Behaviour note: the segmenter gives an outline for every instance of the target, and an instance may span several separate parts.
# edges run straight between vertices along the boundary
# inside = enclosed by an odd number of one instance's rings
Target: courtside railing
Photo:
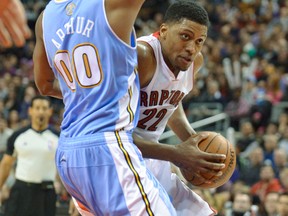
[[[230,121],[229,116],[225,113],[221,113],[210,117],[194,122],[190,124],[195,130],[199,129],[200,132],[201,130],[201,128],[205,128],[210,125],[216,125],[215,131],[223,133],[223,135],[226,135],[226,133],[230,125]],[[177,138],[172,130],[170,130],[163,133],[160,138],[160,141],[165,140],[169,142],[169,140]],[[219,128],[219,123],[221,126],[221,128]]]

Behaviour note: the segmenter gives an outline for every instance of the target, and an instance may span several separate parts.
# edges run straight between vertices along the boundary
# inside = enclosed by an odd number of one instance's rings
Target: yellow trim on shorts
[[[146,210],[149,216],[154,216],[154,214],[152,211],[149,200],[148,199],[147,195],[144,190],[142,183],[141,183],[139,175],[135,169],[133,165],[129,154],[124,147],[120,136],[118,131],[115,131],[115,135],[117,139],[118,144],[120,148],[123,153],[127,163],[130,169],[133,173],[136,181],[136,183],[139,189],[142,196],[142,198],[146,206]]]
[[[129,103],[127,107],[127,110],[129,114],[130,118],[130,124],[134,119],[134,114],[131,108],[130,104],[132,96],[132,91],[131,86],[128,90],[129,96]]]

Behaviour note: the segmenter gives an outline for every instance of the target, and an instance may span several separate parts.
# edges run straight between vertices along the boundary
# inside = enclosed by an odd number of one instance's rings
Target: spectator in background
[[[277,135],[273,134],[268,134],[263,137],[264,159],[264,161],[270,160],[268,161],[270,161],[273,168],[274,168],[274,157],[273,155],[276,148],[277,150],[279,137]]]
[[[250,149],[252,145],[255,146],[257,146],[258,145],[257,140],[255,135],[255,131],[251,122],[245,120],[240,123],[240,132],[238,136],[238,138],[236,138],[236,147],[240,154],[246,156],[250,153],[251,149]]]
[[[13,109],[13,110],[10,111],[8,117],[7,121],[8,125],[9,128],[15,131],[16,130],[20,128],[21,126],[21,121],[19,117],[19,113],[18,111]]]
[[[35,90],[34,86],[29,85],[25,88],[24,93],[24,97],[22,101],[21,102],[19,114],[20,119],[24,120],[27,119],[28,115],[28,112],[27,112],[31,103],[31,100],[35,97],[36,93],[36,88]]]
[[[8,87],[8,91],[7,98],[6,96],[4,100],[4,104],[5,110],[7,110],[9,113],[12,110],[18,110],[18,108],[17,93],[14,83],[10,83]]]
[[[248,117],[250,108],[249,102],[248,104],[247,101],[241,97],[241,88],[239,87],[234,89],[232,95],[233,95],[232,100],[228,102],[226,107],[224,111],[227,113],[230,118],[230,126],[234,128],[235,130],[239,131],[240,121],[247,117]]]
[[[270,74],[267,79],[267,92],[266,92],[268,100],[274,105],[276,105],[281,101],[283,97],[283,93],[280,87],[280,83],[281,77],[280,73],[275,71],[271,71]],[[275,70],[275,67],[271,65],[271,70]]]
[[[286,152],[288,152],[288,127],[286,127],[283,131],[283,132],[279,140],[278,144],[280,149],[281,149]]]
[[[249,212],[250,213],[252,205],[252,199],[250,194],[249,193],[241,192],[236,192],[233,197],[232,200],[232,208],[230,209],[226,209],[225,216],[250,216]]]
[[[264,200],[265,201],[261,203],[260,207],[259,216],[277,216],[277,208],[279,196],[279,192],[268,192]]]
[[[287,216],[288,214],[288,193],[286,192],[284,193],[280,193],[278,201],[277,209],[278,213],[277,216]]]
[[[207,80],[206,84],[207,86],[206,90],[202,92],[198,98],[197,98],[196,102],[205,102],[216,103],[220,103],[224,102],[224,99],[220,91],[219,87],[219,83],[215,80],[211,79],[213,80]]]
[[[257,85],[257,89],[254,94],[255,98],[255,103],[251,106],[249,116],[255,129],[257,133],[263,134],[266,127],[270,120],[271,115],[272,111],[272,103],[267,99],[266,92],[266,83],[264,80],[260,80]]]
[[[280,137],[280,135],[278,131],[278,129],[279,127],[278,122],[273,121],[269,121],[269,123],[268,123],[266,128],[265,129],[265,135],[278,135],[276,136]]]
[[[240,166],[240,177],[239,179],[243,181],[246,184],[250,186],[251,186],[257,182],[259,181],[260,177],[259,173],[264,162],[264,153],[262,148],[260,147],[256,147],[256,148],[252,150],[247,159],[240,155],[239,161],[240,159],[242,162],[242,166]],[[242,157],[243,161],[241,159]]]
[[[248,76],[244,82],[243,80],[242,89],[241,95],[244,100],[248,103],[250,107],[254,104],[254,93],[256,90],[256,80],[254,76],[250,76],[249,78]],[[244,77],[243,78],[244,80]]]
[[[278,131],[280,138],[280,140],[283,136],[286,129],[287,127],[288,129],[288,114],[284,111],[283,111],[279,114],[278,119]]]
[[[268,164],[265,164],[261,167],[260,172],[260,180],[251,186],[251,194],[256,198],[254,199],[258,199],[258,197],[261,202],[264,202],[265,199],[267,194],[270,192],[280,192],[282,188],[280,182],[276,177],[275,179],[275,174],[272,166]]]
[[[283,168],[280,172],[279,177],[279,178],[282,188],[283,193],[284,192],[288,192],[288,167]]]
[[[7,141],[9,137],[10,137],[13,132],[13,130],[8,127],[7,124],[7,120],[5,118],[1,117],[0,118],[0,161],[1,161],[3,156],[6,151],[7,147]]]
[[[288,167],[287,158],[287,152],[286,152],[279,148],[276,148],[273,153],[274,166],[273,169],[274,169],[276,178],[279,178],[279,176],[281,172],[284,168]]]

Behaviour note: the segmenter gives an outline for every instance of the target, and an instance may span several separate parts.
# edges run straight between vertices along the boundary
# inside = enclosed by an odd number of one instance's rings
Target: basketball
[[[226,159],[222,162],[225,163],[225,168],[221,170],[223,172],[222,176],[216,176],[212,174],[206,173],[200,173],[203,177],[212,182],[211,183],[207,183],[198,179],[194,174],[194,172],[189,171],[186,169],[180,169],[182,174],[185,179],[193,185],[202,188],[215,188],[220,186],[227,182],[230,178],[234,171],[236,163],[236,154],[234,146],[223,136],[219,133],[213,132],[208,131],[209,134],[207,138],[201,141],[198,146],[200,150],[204,151],[208,153],[213,153],[226,154]],[[197,133],[201,135],[201,132]]]

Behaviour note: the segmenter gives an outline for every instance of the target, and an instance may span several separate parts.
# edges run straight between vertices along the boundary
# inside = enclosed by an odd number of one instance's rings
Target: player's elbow
[[[35,81],[36,85],[37,88],[40,94],[44,96],[49,96],[50,94],[51,88],[51,84],[47,83],[39,82]]]
[[[51,81],[45,81],[47,82],[42,83],[44,82],[39,83],[35,82],[38,90],[41,95],[46,96],[54,97],[59,99],[63,99],[63,97],[60,89],[57,83],[59,82]]]

